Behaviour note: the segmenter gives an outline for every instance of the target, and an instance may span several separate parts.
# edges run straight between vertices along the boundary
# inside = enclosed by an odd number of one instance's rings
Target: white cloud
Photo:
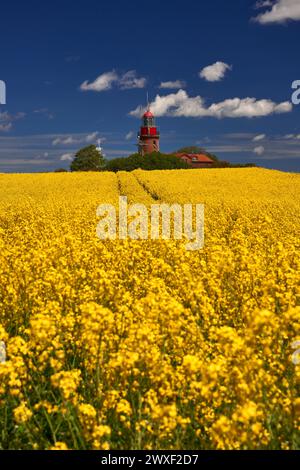
[[[8,132],[10,131],[12,127],[12,123],[10,122],[6,124],[0,124],[0,132]]]
[[[147,79],[143,77],[139,78],[136,76],[136,72],[135,70],[131,70],[124,74],[119,80],[119,85],[122,90],[129,89],[140,88],[144,88],[146,84]]]
[[[97,132],[94,132],[90,134],[88,134],[85,138],[85,142],[88,143],[94,142],[97,138],[99,134],[99,132],[95,131]],[[102,140],[104,140],[103,138]]]
[[[0,112],[0,122],[6,122],[11,120],[11,116],[9,115],[7,111],[3,112]]]
[[[53,147],[54,146],[59,145],[71,145],[83,143],[91,143],[96,140],[100,132],[96,131],[86,135],[79,137],[68,136],[60,137],[55,138],[52,142]],[[102,139],[102,141],[104,140],[106,139]]]
[[[258,135],[253,138],[253,142],[257,142],[265,139],[266,138],[266,134],[260,134]]]
[[[261,24],[279,23],[283,23],[289,20],[300,20],[300,4],[299,0],[275,0],[275,2],[264,1],[257,4],[256,5],[257,8],[262,8],[271,7],[268,10],[260,14],[254,19]]]
[[[0,121],[2,122],[13,121],[21,119],[22,119],[27,115],[23,112],[19,112],[14,115],[9,114],[6,110],[5,112],[1,113],[0,111]]]
[[[54,114],[50,112],[49,112],[48,108],[40,108],[42,109],[37,109],[33,111],[36,114],[44,115],[45,116],[49,119],[54,119]]]
[[[284,138],[284,139],[291,140],[300,140],[300,134],[287,134],[289,135],[285,135]]]
[[[127,133],[125,137],[126,140],[131,140],[133,138],[134,134],[135,133],[131,131]]]
[[[63,154],[60,158],[61,161],[72,161],[73,159],[73,154],[69,153],[65,153],[67,154]]]
[[[227,117],[232,118],[238,118],[245,117],[249,118],[267,116],[276,113],[283,113],[292,111],[292,104],[289,102],[283,102],[278,104],[268,99],[257,100],[256,98],[246,98],[242,99],[238,98],[228,99],[221,102],[212,104],[208,108],[205,104],[204,100],[201,96],[189,97],[186,91],[180,89],[178,92],[164,96],[157,95],[155,99],[151,104],[151,110],[156,116],[185,117],[206,117],[223,118]],[[139,105],[135,110],[131,111],[129,114],[136,117],[140,117],[145,108]]]
[[[12,135],[9,133],[0,132],[0,172],[9,172],[7,171],[19,172],[28,171],[28,164],[40,171],[52,171],[57,168],[62,164],[66,167],[71,162],[71,158],[80,147],[76,145],[68,147],[62,146],[53,147],[52,143],[55,138],[67,138],[71,136],[75,139],[81,140],[86,138],[89,133],[53,134]],[[102,136],[109,139],[109,149],[105,152],[108,156],[128,156],[128,149],[124,143],[124,133],[117,131],[115,132],[108,132]],[[62,162],[60,159],[63,155],[67,155]],[[20,158],[20,149],[22,149],[22,155]]]
[[[83,91],[94,91],[99,92],[108,90],[112,88],[113,83],[115,83],[118,79],[118,75],[113,71],[109,72],[104,73],[96,78],[94,82],[89,83],[87,80],[81,84],[80,89]]]
[[[71,145],[77,142],[76,141],[75,138],[74,140],[72,136],[69,137],[61,141],[60,143],[64,145]]]
[[[296,140],[288,142],[284,139],[284,136],[278,135],[268,135],[268,145],[260,144],[254,146],[252,140],[247,140],[243,138],[240,140],[233,140],[231,133],[227,134],[215,135],[213,142],[205,146],[206,150],[217,155],[222,159],[222,153],[229,154],[229,158],[238,161],[234,154],[248,155],[243,157],[245,162],[246,157],[248,161],[251,161],[255,158],[260,158],[261,160],[282,159],[282,161],[289,158],[300,158],[300,141]]]
[[[159,88],[164,89],[177,89],[184,88],[186,87],[186,83],[184,81],[180,80],[174,80],[176,81],[171,81],[161,82],[161,85],[160,83]]]
[[[144,88],[147,82],[146,78],[142,77],[138,78],[135,70],[131,70],[120,76],[114,71],[104,73],[96,78],[94,82],[89,83],[87,80],[81,84],[80,89],[83,91],[94,91],[99,92],[106,91],[112,89],[114,85],[118,86],[122,90],[138,88]]]
[[[255,9],[259,9],[261,8],[273,6],[274,2],[274,0],[259,0],[261,1],[257,1],[254,7]]]
[[[211,65],[204,67],[199,73],[200,77],[210,82],[212,82],[219,81],[223,79],[227,70],[232,70],[232,66],[220,61],[217,61],[217,62]]]
[[[70,145],[74,144],[78,142],[79,141],[75,139],[71,136],[63,138],[61,138],[59,137],[53,140],[52,144],[53,146],[60,145]]]
[[[39,160],[39,162],[42,158],[43,161],[48,161],[43,159],[47,159],[49,157],[49,153],[47,152],[43,152],[42,156],[41,154],[40,154],[35,157],[34,156],[34,160]]]
[[[264,146],[258,146],[254,148],[253,153],[254,153],[259,156],[263,155],[265,151],[265,150]]]
[[[6,111],[4,112],[0,112],[0,132],[7,132],[11,130],[13,126],[12,122],[22,119],[26,116],[26,114],[22,112],[18,112],[18,113],[14,115],[10,114]]]

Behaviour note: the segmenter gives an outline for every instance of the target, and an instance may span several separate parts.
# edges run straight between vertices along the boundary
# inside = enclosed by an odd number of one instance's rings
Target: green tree
[[[133,154],[126,158],[119,158],[111,160],[106,163],[105,169],[109,171],[131,171],[139,168],[145,170],[175,169],[185,169],[191,167],[179,158],[174,155],[162,154],[159,152],[154,152],[143,156],[137,153]]]
[[[176,153],[181,153],[194,154],[205,153],[205,149],[201,147],[197,146],[185,146],[187,147],[183,147],[177,150]]]
[[[70,166],[70,171],[99,171],[103,169],[105,162],[104,158],[101,154],[97,149],[95,145],[91,145],[81,149],[76,153],[74,158]]]

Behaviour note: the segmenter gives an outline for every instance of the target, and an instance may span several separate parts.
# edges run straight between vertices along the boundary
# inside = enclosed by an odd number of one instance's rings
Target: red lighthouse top
[[[150,110],[150,108],[148,108],[146,112],[143,114],[142,119],[142,125],[140,131],[140,136],[147,136],[151,137],[160,135],[159,134],[157,128],[155,124],[155,119],[153,114]]]
[[[143,117],[146,118],[153,118],[154,116],[152,112],[151,112],[149,108],[144,114]]]

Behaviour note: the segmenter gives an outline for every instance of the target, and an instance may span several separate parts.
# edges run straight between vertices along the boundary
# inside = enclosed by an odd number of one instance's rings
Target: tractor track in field
[[[144,182],[140,180],[134,172],[132,173],[137,182],[143,189],[154,201],[158,201],[160,200],[159,196],[148,187]]]
[[[137,202],[141,198],[141,194],[144,194],[149,199],[149,203],[161,200],[160,199],[159,196],[154,192],[133,172],[118,172],[116,176],[117,176],[117,180],[118,194],[121,196],[127,196],[132,203]]]
[[[122,185],[118,172],[116,174],[117,179],[117,183],[118,191],[119,196],[123,196],[122,191]]]

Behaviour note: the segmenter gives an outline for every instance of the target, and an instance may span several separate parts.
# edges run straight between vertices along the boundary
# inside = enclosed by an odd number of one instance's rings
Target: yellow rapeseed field
[[[300,219],[300,175],[253,168],[244,169],[189,170],[122,173],[82,173],[15,175],[0,174],[0,339],[6,347],[6,356],[0,364],[0,449],[300,449],[300,367],[292,359],[294,342],[300,339]],[[205,248],[198,251],[185,251],[185,241],[165,240],[99,240],[96,235],[96,207],[102,203],[118,204],[119,195],[128,195],[128,202],[205,203]]]

